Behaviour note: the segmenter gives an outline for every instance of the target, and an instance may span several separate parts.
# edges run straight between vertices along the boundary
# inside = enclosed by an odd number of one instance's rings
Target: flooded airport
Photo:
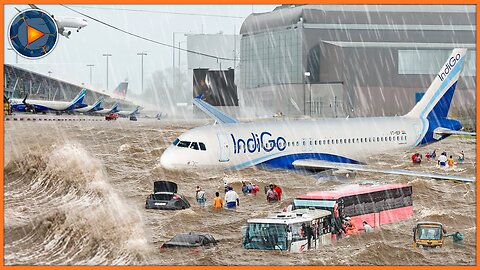
[[[77,121],[57,122],[5,121],[4,209],[5,265],[296,265],[476,265],[476,185],[413,177],[358,172],[354,175],[340,175],[336,178],[301,174],[290,171],[250,169],[222,172],[197,170],[172,171],[162,168],[159,161],[162,154],[177,136],[194,127],[200,126],[213,122],[207,119],[197,121],[141,119],[137,122],[121,119],[112,122]],[[328,190],[350,183],[361,183],[367,180],[383,183],[403,183],[413,185],[413,219],[385,225],[372,233],[349,236],[333,244],[299,254],[290,253],[286,251],[250,250],[242,249],[242,227],[249,218],[265,216],[290,204],[295,196],[316,190]],[[454,137],[414,150],[423,153],[436,149],[456,156],[464,150],[466,160],[449,170],[438,169],[436,160],[425,160],[420,164],[411,164],[411,151],[393,152],[368,158],[369,164],[384,168],[397,168],[473,177],[476,172],[476,137]],[[448,233],[458,231],[464,234],[465,240],[457,245],[447,238],[443,248],[426,250],[413,248],[412,229],[418,221],[434,221],[443,223]],[[145,209],[145,198],[153,192],[153,182],[160,179],[173,181],[178,184],[178,194],[184,194],[193,207],[185,210],[173,211]],[[211,233],[219,242],[214,248],[164,251],[160,246],[177,234],[189,231]],[[218,209],[213,208],[214,193],[218,191],[224,197],[224,182],[229,182],[240,195],[240,203],[236,210]],[[281,203],[268,203],[262,189],[270,183],[277,183],[284,191]],[[250,181],[261,186],[257,196],[241,194],[241,181]],[[195,200],[195,189],[198,184],[206,190],[206,208],[200,208]]]

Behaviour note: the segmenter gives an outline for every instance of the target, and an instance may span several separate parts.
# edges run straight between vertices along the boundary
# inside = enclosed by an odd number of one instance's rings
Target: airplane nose
[[[160,159],[160,163],[163,168],[169,169],[173,169],[174,167],[172,161],[173,158],[171,148],[170,150],[169,148],[165,150]]]

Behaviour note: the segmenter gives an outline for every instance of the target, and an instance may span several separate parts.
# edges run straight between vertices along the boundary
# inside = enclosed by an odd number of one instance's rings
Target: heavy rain
[[[4,261],[6,265],[476,265],[476,14],[474,5],[4,5]],[[14,18],[29,8],[44,10],[56,23],[58,40],[47,55],[33,59],[21,55],[24,51],[14,42],[23,32]],[[178,187],[172,201],[189,201],[177,210],[149,209],[149,200],[159,200],[160,193],[154,190],[154,181],[173,181]],[[349,195],[332,201],[318,201],[311,206],[325,211],[325,217],[314,219],[314,210],[304,207],[310,214],[287,217],[309,191]],[[194,246],[170,249],[166,245],[178,234],[193,233],[212,235],[217,244],[202,246],[206,237],[192,244]],[[423,229],[417,226],[442,226],[441,242],[418,240]],[[379,209],[373,191],[363,202],[353,189],[396,187],[382,195]],[[229,186],[238,194],[238,206],[228,210],[226,193]],[[351,219],[356,225],[356,234],[334,227],[337,218],[345,225]],[[281,198],[268,200],[267,191],[273,183],[282,189]],[[224,204],[218,209],[213,205],[217,191]],[[440,153],[451,159],[451,165],[441,166]],[[28,45],[41,42],[46,34],[33,41],[29,31]],[[258,192],[245,191],[248,183],[258,186]],[[167,207],[167,203],[150,202],[153,208]],[[421,162],[415,162],[415,153],[421,155]],[[362,220],[373,226],[370,233]]]

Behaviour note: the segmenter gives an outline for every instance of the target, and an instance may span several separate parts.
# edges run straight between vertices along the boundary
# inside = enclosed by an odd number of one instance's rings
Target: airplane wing
[[[201,99],[202,95],[198,95],[200,96],[195,97],[193,101],[194,106],[195,105],[205,113],[217,121],[221,123],[238,123],[239,121],[234,118],[211,105],[207,103]]]
[[[441,127],[434,129],[434,134],[441,135],[463,135],[472,136],[476,136],[476,132],[469,132],[453,130]]]
[[[451,180],[463,182],[475,182],[475,179],[458,176],[450,175],[439,174],[424,172],[413,171],[400,169],[390,169],[374,168],[367,165],[354,164],[346,163],[330,162],[321,160],[307,159],[302,160],[295,160],[292,164],[295,168],[304,169],[341,169],[354,171],[373,172],[390,174],[422,177],[431,178],[439,180]]]

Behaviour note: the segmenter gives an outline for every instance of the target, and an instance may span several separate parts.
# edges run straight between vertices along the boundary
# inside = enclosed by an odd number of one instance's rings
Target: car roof
[[[215,241],[215,239],[209,234],[190,232],[188,233],[181,233],[176,235],[170,240],[167,242],[174,243],[188,243],[193,244],[201,242],[202,239],[205,238],[209,239],[211,241]]]

